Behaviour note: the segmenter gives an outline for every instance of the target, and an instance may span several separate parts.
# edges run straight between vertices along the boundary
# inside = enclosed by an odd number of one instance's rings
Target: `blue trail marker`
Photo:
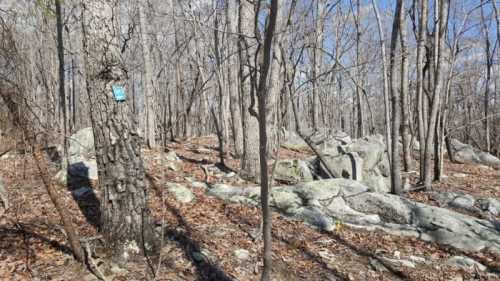
[[[124,88],[122,86],[114,85],[112,87],[113,95],[116,101],[118,102],[122,102],[126,100],[126,96]]]

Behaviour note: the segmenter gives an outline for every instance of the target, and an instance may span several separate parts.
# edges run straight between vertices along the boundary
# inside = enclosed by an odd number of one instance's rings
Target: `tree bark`
[[[400,93],[397,88],[396,78],[396,53],[398,34],[400,33],[400,29],[404,20],[404,0],[397,0],[392,29],[390,53],[390,62],[391,82],[390,86],[392,111],[392,147],[391,176],[391,186],[393,194],[401,194],[403,190],[401,179],[401,163],[398,140],[399,140],[400,121],[401,115]]]
[[[433,96],[430,105],[431,106],[427,129],[427,136],[425,141],[424,170],[424,186],[426,190],[431,190],[432,182],[433,177],[431,171],[433,145],[436,132],[437,119],[440,106],[443,85],[442,76],[444,60],[444,50],[446,37],[448,9],[449,0],[441,0],[437,2],[440,4],[436,6],[435,18],[435,22],[437,25],[435,29],[434,44],[436,65],[434,71],[434,81]]]
[[[378,7],[376,0],[372,0],[372,4],[374,11],[376,17],[378,30],[380,39],[380,44],[382,60],[383,81],[384,101],[385,125],[385,132],[386,148],[388,156],[390,162],[392,158],[391,149],[391,128],[390,124],[391,122],[390,115],[389,92],[388,71],[387,67],[386,54],[385,38],[383,30],[382,24]]]
[[[417,79],[416,83],[417,101],[418,136],[419,141],[420,181],[424,182],[424,171],[425,145],[426,133],[424,122],[424,67],[425,45],[427,38],[427,28],[428,0],[419,0],[420,12],[420,17],[418,25],[417,52]]]
[[[260,172],[262,219],[263,223],[263,239],[264,243],[263,256],[264,265],[261,280],[266,281],[271,280],[272,258],[272,232],[271,211],[269,205],[269,187],[267,167],[267,101],[269,93],[267,83],[272,57],[273,38],[276,25],[278,9],[278,0],[272,0],[268,21],[268,25],[265,32],[265,36],[263,48],[263,59],[261,63],[259,80],[257,92],[259,114],[259,140]]]
[[[239,1],[227,1],[227,8],[226,19],[229,33],[227,37],[230,55],[228,62],[228,71],[227,71],[230,100],[230,107],[232,136],[234,145],[235,153],[237,157],[243,156],[243,143],[241,103],[238,84],[240,79],[238,75],[239,71],[238,57],[236,56],[238,45],[238,38],[237,34],[238,30],[238,18],[239,10],[236,4]]]
[[[139,18],[139,23],[141,32],[140,36],[143,59],[143,83],[142,88],[145,101],[145,111],[146,115],[145,130],[145,137],[147,145],[151,149],[156,148],[156,136],[155,132],[156,126],[156,120],[155,107],[154,94],[151,59],[149,40],[147,39],[148,33],[146,18],[143,5],[147,5],[140,0],[138,4]]]
[[[259,147],[259,137],[255,133],[259,127],[257,118],[255,112],[257,113],[255,97],[256,55],[256,41],[248,39],[255,36],[255,14],[253,1],[245,0],[241,0],[239,10],[239,32],[240,36],[239,41],[240,73],[240,88],[243,106],[242,113],[244,123],[243,126],[243,134],[244,154],[241,162],[242,174],[249,179],[260,181],[259,162],[259,155],[257,147]]]
[[[112,86],[124,86],[126,82],[126,72],[125,65],[121,59],[120,49],[118,45],[116,20],[117,1],[92,0],[83,2],[83,20],[85,63],[93,129],[94,133],[96,156],[98,167],[99,185],[103,190],[101,201],[101,230],[105,239],[108,249],[117,260],[126,261],[134,255],[147,253],[155,250],[155,238],[147,205],[147,199],[145,173],[141,153],[141,146],[142,140],[137,130],[137,120],[133,120],[128,101],[118,102],[114,99],[112,92]]]

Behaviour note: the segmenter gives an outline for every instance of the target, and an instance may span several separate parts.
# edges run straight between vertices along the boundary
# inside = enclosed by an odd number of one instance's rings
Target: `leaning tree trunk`
[[[92,0],[83,2],[83,20],[85,63],[89,98],[99,176],[99,186],[104,189],[101,200],[101,230],[108,248],[115,258],[126,261],[130,257],[137,254],[148,252],[154,249],[154,237],[150,222],[147,201],[145,174],[141,153],[141,146],[142,140],[137,130],[137,121],[132,119],[132,114],[127,101],[119,102],[113,97],[112,86],[124,86],[127,80],[125,65],[121,59],[117,36],[119,32],[115,20],[119,1]]]

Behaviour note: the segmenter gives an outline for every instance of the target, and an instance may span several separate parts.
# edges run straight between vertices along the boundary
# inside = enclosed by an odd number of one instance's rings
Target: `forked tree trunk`
[[[434,39],[436,65],[434,72],[434,83],[433,96],[430,103],[431,109],[428,122],[425,144],[424,164],[424,188],[430,191],[432,183],[433,175],[431,172],[432,157],[433,146],[435,141],[437,120],[441,102],[441,97],[443,89],[443,82],[442,76],[444,60],[444,53],[447,25],[448,8],[449,0],[440,0],[435,8],[435,23],[439,26],[436,26],[435,31],[436,33]]]
[[[98,166],[99,186],[104,189],[101,198],[101,230],[108,248],[115,258],[125,261],[135,255],[151,251],[155,248],[155,239],[147,206],[147,200],[145,174],[141,152],[142,140],[137,130],[137,121],[133,119],[128,101],[117,102],[113,96],[112,91],[112,86],[124,86],[126,82],[126,72],[125,65],[122,61],[117,37],[119,33],[115,22],[118,5],[118,1],[91,0],[83,2],[83,20],[85,63],[88,91],[90,103],[92,124],[94,133],[96,156]]]

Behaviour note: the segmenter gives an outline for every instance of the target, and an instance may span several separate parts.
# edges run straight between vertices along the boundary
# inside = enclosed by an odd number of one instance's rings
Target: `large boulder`
[[[446,206],[473,211],[475,203],[475,198],[469,194],[452,192],[431,192],[430,194],[431,198],[438,202],[442,206]]]
[[[97,163],[95,158],[94,139],[92,127],[88,127],[78,131],[69,138],[68,158],[69,160],[67,171],[60,170],[56,176],[56,180],[62,184],[66,184],[69,176],[75,178],[94,180],[98,180],[98,172]]]
[[[343,153],[351,153],[356,152],[363,160],[363,168],[366,170],[372,170],[382,161],[385,154],[385,145],[383,141],[383,137],[380,135],[373,135],[358,139],[354,140],[353,142],[345,145],[340,148],[345,152]]]
[[[484,211],[491,213],[493,216],[497,216],[500,215],[500,201],[494,198],[483,198],[478,200],[479,208]]]
[[[69,145],[68,152],[71,163],[76,161],[72,161],[72,157],[79,161],[82,158],[86,159],[90,159],[95,158],[94,142],[94,138],[93,131],[92,127],[88,127],[78,131],[69,138]]]
[[[325,161],[333,174],[333,177],[337,178],[354,179],[352,180],[362,181],[363,177],[363,165],[364,161],[356,152],[348,153],[347,154],[337,155],[324,154]],[[324,164],[319,161],[318,159],[320,175],[328,176],[328,171]]]
[[[408,201],[400,197],[389,194],[376,193],[372,192],[366,192],[355,196],[353,196],[346,199],[350,207],[360,212],[365,213],[377,214],[386,222],[402,224],[411,224],[412,208]]]
[[[171,182],[167,182],[167,190],[173,195],[176,200],[182,203],[188,203],[194,200],[195,196],[191,190],[185,186],[181,184]]]
[[[451,145],[455,160],[464,163],[468,163],[479,164],[493,167],[500,168],[500,159],[486,152],[476,149],[470,145],[462,143],[455,139],[451,139]]]
[[[459,250],[475,252],[485,250],[500,258],[500,234],[494,223],[445,209],[414,202],[396,195],[372,192],[368,191],[369,187],[360,182],[347,179],[328,179],[301,183],[291,186],[272,187],[270,197],[270,205],[276,210],[294,219],[303,221],[311,225],[327,231],[333,231],[337,220],[343,221],[354,227],[369,229],[379,229],[395,235],[404,235],[453,247]],[[225,185],[216,185],[207,192],[229,202],[258,205],[260,200],[260,187],[237,187]]]
[[[289,159],[291,160],[279,160],[276,165],[274,172],[274,179],[284,182],[289,183],[295,183],[307,181],[313,181],[313,176],[310,169],[308,165],[305,161],[295,159],[295,160]]]

